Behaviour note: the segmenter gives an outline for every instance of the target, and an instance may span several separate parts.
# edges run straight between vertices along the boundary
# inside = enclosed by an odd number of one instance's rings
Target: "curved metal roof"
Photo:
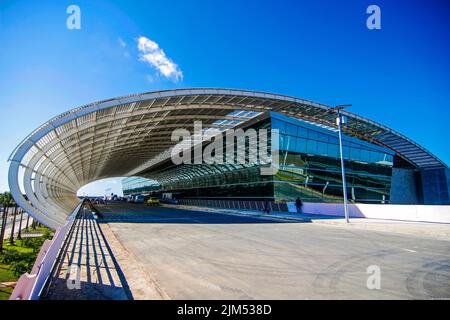
[[[271,111],[329,126],[335,126],[335,116],[326,105],[298,98],[268,93],[228,89],[204,89],[200,88],[160,91],[133,95],[97,102],[70,110],[50,120],[34,131],[19,144],[10,156],[9,183],[11,191],[18,204],[39,221],[51,227],[56,227],[62,224],[77,202],[76,193],[79,188],[90,182],[109,177],[136,175],[165,158],[173,145],[170,138],[172,130],[176,128],[184,128],[192,130],[194,120],[202,120],[205,127],[224,129],[233,127],[252,118],[261,113]],[[347,111],[342,111],[348,118],[348,122],[344,129],[345,134],[391,149],[417,168],[447,167],[444,163],[424,148],[404,136],[385,126]],[[22,194],[19,186],[22,185],[28,200]]]

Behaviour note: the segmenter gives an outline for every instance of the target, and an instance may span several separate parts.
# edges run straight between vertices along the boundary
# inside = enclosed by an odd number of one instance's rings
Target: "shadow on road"
[[[105,205],[98,205],[95,208],[99,217],[99,223],[103,222],[108,223],[116,222],[125,223],[149,223],[172,224],[242,224],[287,223],[300,223],[303,221],[291,221],[283,220],[267,216],[248,216],[236,214],[228,214],[217,212],[211,212],[191,210],[161,206],[150,207],[142,204],[133,204],[117,202],[112,202]]]
[[[49,283],[45,289],[41,299],[48,300],[124,300],[133,299],[124,275],[105,237],[101,228],[93,216],[90,210],[86,208],[77,219],[73,228],[69,234],[57,262]]]

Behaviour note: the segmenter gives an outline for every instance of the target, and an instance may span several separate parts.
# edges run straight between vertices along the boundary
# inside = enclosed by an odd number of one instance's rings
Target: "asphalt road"
[[[383,232],[332,227],[308,223],[288,223],[272,219],[212,213],[121,203],[113,203],[99,207],[114,234],[124,247],[138,258],[145,271],[168,297],[174,299],[450,299],[450,241],[437,240]],[[368,274],[368,270],[380,270],[380,289],[369,289],[367,283],[369,275],[372,285],[377,283],[374,273]]]

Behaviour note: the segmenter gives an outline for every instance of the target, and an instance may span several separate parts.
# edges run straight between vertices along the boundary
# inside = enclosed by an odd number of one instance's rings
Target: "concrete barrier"
[[[357,218],[369,218],[395,220],[442,223],[450,223],[450,206],[418,205],[368,204],[349,204],[349,211],[350,217]],[[331,203],[303,203],[303,212],[309,214],[336,216],[344,217],[344,209],[343,204]],[[289,212],[296,212],[295,202],[288,202],[288,208]]]
[[[32,269],[31,274],[37,274],[39,270],[39,266],[43,263],[42,262],[48,251],[51,246],[52,242],[51,240],[45,240],[36,259]]]
[[[28,300],[30,296],[34,286],[37,274],[33,274],[25,273],[19,279],[9,299],[10,300]]]

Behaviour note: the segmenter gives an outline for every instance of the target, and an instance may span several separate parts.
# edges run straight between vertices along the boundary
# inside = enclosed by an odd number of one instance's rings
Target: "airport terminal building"
[[[289,117],[272,111],[254,118],[243,127],[279,129],[279,171],[274,175],[266,176],[259,173],[260,165],[227,165],[189,164],[175,165],[168,159],[149,172],[141,174],[149,178],[135,177],[123,179],[124,194],[151,194],[158,195],[169,193],[178,199],[215,199],[254,200],[295,201],[296,197],[308,202],[342,202],[343,193],[338,134],[337,129],[320,124]],[[428,186],[421,183],[422,175],[430,172],[419,171],[400,157],[392,150],[354,137],[343,136],[343,145],[349,201],[355,203],[372,203],[417,204],[422,203],[441,204],[449,200],[446,196],[445,181],[448,177],[448,169],[432,170],[439,182],[435,185],[444,186],[442,195]],[[155,179],[160,183],[159,190],[150,178]]]
[[[306,202],[342,202],[342,182],[338,136],[335,119],[336,115],[329,106],[298,98],[259,92],[223,89],[182,89],[139,94],[98,102],[74,109],[52,119],[34,131],[15,149],[10,158],[9,185],[18,204],[44,224],[51,226],[61,225],[78,201],[76,194],[78,189],[88,183],[108,177],[130,177],[123,180],[124,194],[170,194],[179,199],[213,199],[256,200],[269,199],[276,202],[292,201],[299,197]],[[343,127],[343,156],[345,161],[348,199],[352,203],[450,205],[450,172],[448,166],[423,147],[392,129],[347,111],[341,111],[348,121]],[[213,128],[225,133],[231,129],[278,129],[278,144],[271,145],[271,152],[276,151],[278,171],[271,175],[260,175],[262,164],[174,164],[170,156],[175,143],[171,138],[173,130],[180,128],[193,132],[193,120],[202,121],[205,130]],[[208,147],[206,141],[201,148]]]

